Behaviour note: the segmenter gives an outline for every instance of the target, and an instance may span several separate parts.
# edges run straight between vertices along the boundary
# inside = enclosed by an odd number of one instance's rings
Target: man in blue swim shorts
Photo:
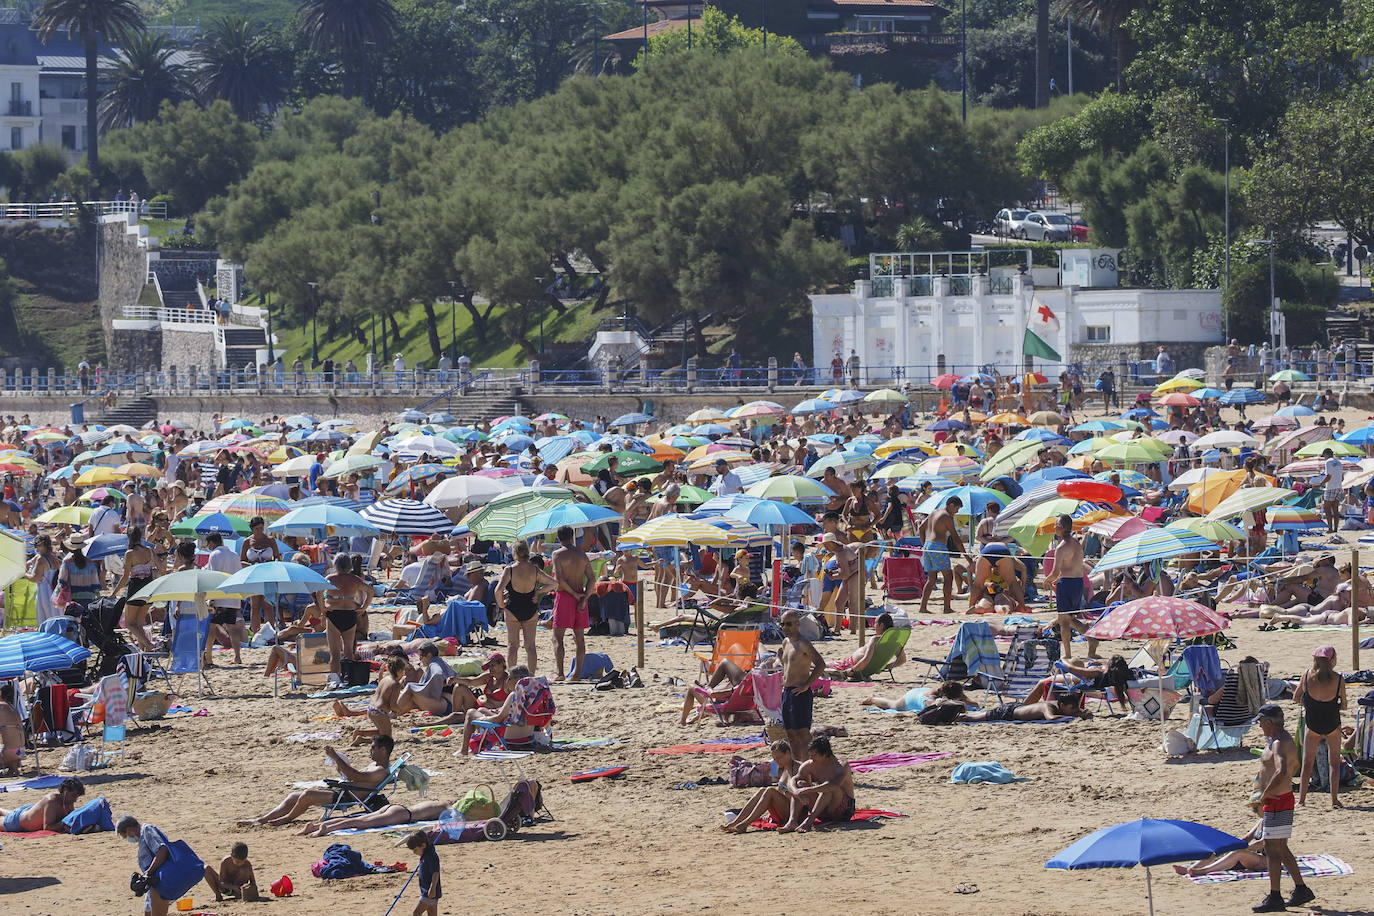
[[[954,589],[954,577],[951,551],[961,556],[965,549],[955,523],[955,518],[963,504],[959,497],[951,496],[944,504],[929,516],[922,527],[922,562],[927,578],[922,594],[920,613],[927,613],[929,599],[936,586],[937,579],[942,579],[944,586],[944,614],[951,615]]]
[[[800,634],[800,612],[790,608],[779,618],[785,639],[779,655],[783,673],[783,691],[781,708],[782,722],[790,747],[805,749],[809,746],[813,714],[813,700],[812,683],[824,674],[825,663],[812,643]],[[803,750],[799,755],[804,758],[807,752]]]

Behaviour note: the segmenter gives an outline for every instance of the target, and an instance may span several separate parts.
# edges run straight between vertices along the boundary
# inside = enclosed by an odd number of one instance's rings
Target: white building
[[[1123,374],[1131,362],[1153,358],[1159,344],[1167,346],[1179,368],[1202,364],[1202,349],[1224,342],[1220,291],[1116,288],[1115,250],[1067,249],[1061,268],[1031,268],[1028,264],[1013,266],[989,266],[989,252],[951,252],[870,256],[870,280],[857,280],[851,293],[812,295],[814,365],[824,371],[837,353],[847,360],[852,350],[859,357],[864,383],[923,382],[945,372],[965,374],[981,370],[1014,374],[1025,362],[1022,346],[1032,301],[1050,307],[1060,323],[1057,339],[1047,341],[1062,357],[1060,365],[1037,359],[1034,369],[1052,377],[1066,364],[1106,365]]]

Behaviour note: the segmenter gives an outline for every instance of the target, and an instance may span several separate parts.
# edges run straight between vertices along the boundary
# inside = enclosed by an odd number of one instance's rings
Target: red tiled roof
[[[647,30],[650,37],[663,33],[685,29],[688,22],[687,18],[659,20],[648,24]],[[609,41],[620,41],[643,40],[645,28],[641,25],[616,33],[604,36],[600,40]],[[701,21],[699,17],[693,17],[691,21],[695,26],[700,27]]]

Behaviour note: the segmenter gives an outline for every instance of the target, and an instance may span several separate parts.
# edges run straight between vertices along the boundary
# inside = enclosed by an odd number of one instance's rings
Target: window
[[[20,101],[22,98],[22,90],[23,86],[21,82],[11,82],[11,93],[10,97],[12,101]]]
[[[10,149],[15,150],[19,150],[23,148],[23,132],[21,127],[12,127],[10,135]]]
[[[76,127],[73,125],[64,125],[61,129],[61,146],[63,150],[72,151],[76,150]]]
[[[1091,343],[1110,343],[1110,326],[1085,326],[1086,342]]]

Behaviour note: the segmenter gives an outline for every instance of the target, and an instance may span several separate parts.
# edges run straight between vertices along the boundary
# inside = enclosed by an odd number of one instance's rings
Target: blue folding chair
[[[384,780],[377,786],[370,789],[338,780],[325,780],[329,787],[340,790],[336,795],[336,800],[323,805],[322,821],[327,820],[341,812],[346,812],[356,807],[372,810],[374,799],[388,791],[394,789],[398,783],[401,770],[408,760],[410,755],[403,755],[392,763]]]
[[[211,625],[209,616],[197,618],[194,614],[175,614],[172,631],[170,674],[195,674],[197,678],[198,695],[202,695],[207,687],[213,693],[213,686],[204,672],[202,664],[203,653],[208,645]]]
[[[455,599],[449,601],[443,614],[437,624],[424,625],[416,628],[415,638],[436,639],[453,638],[464,644],[468,643],[468,633],[478,625],[484,630],[488,628],[485,604],[478,602]]]
[[[98,757],[98,766],[103,767],[110,766],[114,761],[116,757],[122,762],[125,758],[126,738],[126,725],[122,724],[117,726],[105,725],[102,730],[101,744]]]

